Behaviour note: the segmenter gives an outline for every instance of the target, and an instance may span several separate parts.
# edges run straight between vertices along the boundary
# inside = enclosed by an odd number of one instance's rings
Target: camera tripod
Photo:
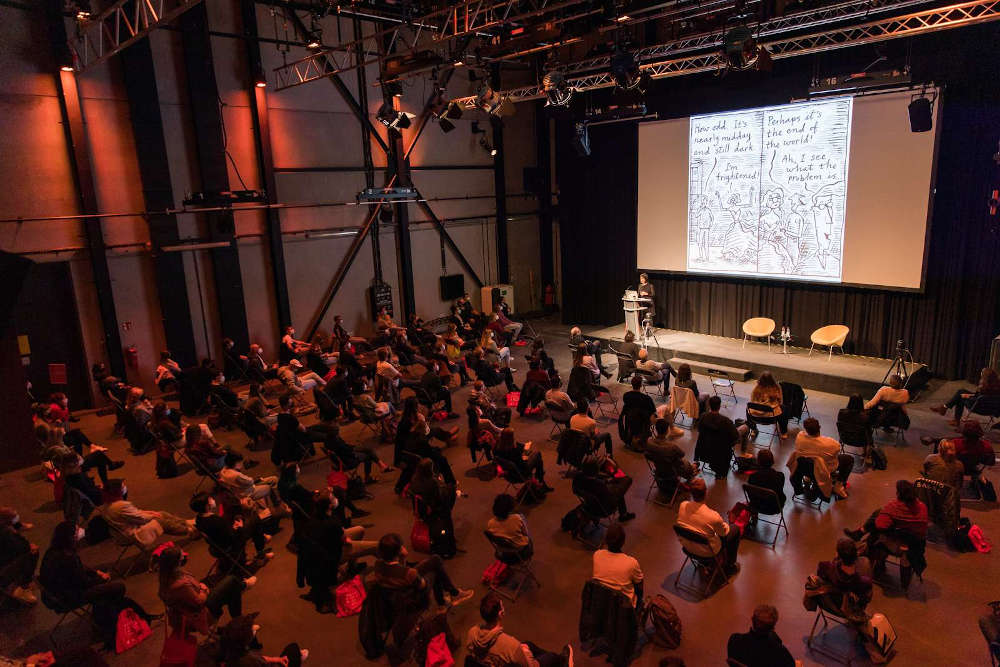
[[[652,317],[647,313],[642,322],[641,342],[643,347],[647,347],[649,341],[651,338],[659,350],[659,343],[655,333],[656,329],[653,324]]]
[[[903,381],[904,387],[908,379],[909,373],[907,364],[914,364],[913,359],[911,354],[902,341],[898,341],[895,356],[883,379],[882,384],[886,384],[890,376],[897,373]]]

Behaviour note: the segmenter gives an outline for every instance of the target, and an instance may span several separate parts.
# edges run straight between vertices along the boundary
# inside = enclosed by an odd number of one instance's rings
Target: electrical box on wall
[[[516,312],[514,300],[514,289],[512,285],[508,284],[501,284],[499,285],[486,285],[481,288],[481,311],[488,313],[493,312],[495,303],[499,302],[501,295],[508,305],[511,312]]]
[[[388,283],[374,283],[368,290],[371,309],[371,317],[373,321],[377,316],[382,307],[386,308],[389,315],[393,317],[393,301],[391,287]]]

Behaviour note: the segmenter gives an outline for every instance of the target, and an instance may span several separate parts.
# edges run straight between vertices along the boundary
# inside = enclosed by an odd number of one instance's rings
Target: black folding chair
[[[488,531],[484,531],[484,535],[493,547],[495,559],[506,565],[511,572],[511,576],[519,577],[519,581],[512,594],[500,587],[495,585],[491,582],[489,586],[491,590],[515,602],[528,582],[533,581],[540,589],[541,583],[531,569],[533,553],[533,546],[530,542],[526,548],[518,548],[505,538],[493,534]]]
[[[502,471],[507,484],[502,493],[506,493],[512,489],[517,502],[516,509],[527,502],[533,503],[542,500],[531,482],[531,476],[527,474],[513,460],[500,456],[494,448],[494,461]]]
[[[779,416],[775,411],[774,407],[760,403],[748,402],[746,415],[747,421],[751,426],[753,434],[751,444],[757,448],[765,448],[770,450],[774,443],[778,442],[780,438],[778,420]],[[756,438],[760,431],[758,427],[762,425],[767,425],[771,426],[770,437],[766,446],[762,446],[758,444]],[[751,410],[755,410],[757,414],[751,414]]]
[[[779,496],[774,490],[749,484],[743,484],[744,494],[751,512],[751,519],[754,524],[761,522],[777,526],[771,545],[773,550],[782,528],[786,531],[786,542],[788,538],[788,530]],[[759,515],[774,516],[779,516],[779,521],[761,519]]]
[[[614,348],[610,348],[615,355],[618,361],[618,369],[617,382],[624,382],[628,380],[635,371],[635,360],[632,355],[614,350]]]
[[[572,409],[566,409],[560,403],[547,399],[544,403],[549,416],[553,423],[552,429],[550,430],[549,439],[554,440],[554,435],[561,435],[562,431],[569,428],[569,424],[572,414]]]
[[[968,412],[977,416],[986,418],[986,422],[983,428],[984,432],[989,433],[992,426],[1000,417],[1000,394],[987,394],[977,396],[969,407]]]
[[[611,522],[610,518],[616,509],[605,507],[597,497],[584,491],[573,491],[579,502],[578,509],[585,520],[586,527],[593,528],[591,532],[600,533],[602,528],[606,530]],[[573,533],[573,537],[592,549],[596,550],[602,545],[603,535],[599,535],[599,539],[593,541],[585,539],[582,535],[584,526],[580,525]]]
[[[658,371],[652,371],[636,368],[633,372],[642,378],[643,382],[643,390],[647,393],[649,393],[648,389],[651,387],[655,390],[653,395],[665,399],[666,395],[665,390],[665,382],[662,374]]]
[[[870,449],[873,444],[873,432],[869,426],[861,424],[844,424],[838,421],[837,428],[842,452],[849,454],[855,458],[854,470],[864,471],[870,461]],[[849,448],[855,450],[849,452]],[[860,467],[857,465],[860,460]],[[859,454],[856,450],[861,450]]]
[[[669,490],[670,479],[665,476],[658,475],[655,463],[646,453],[645,460],[649,469],[651,481],[646,497],[648,503],[655,487],[660,492]],[[672,508],[676,499],[678,498],[681,488],[681,483],[680,479],[673,479],[674,487],[669,502],[665,502],[659,497],[659,493],[653,497],[653,502],[659,505]]]
[[[724,549],[720,548],[718,552],[709,557],[701,556],[690,551],[680,542],[685,558],[675,578],[674,586],[679,589],[683,588],[698,593],[704,598],[711,591],[716,580],[721,578],[723,586],[728,581],[725,572],[725,562]],[[678,538],[711,549],[711,544],[707,536],[692,528],[679,523],[674,523],[673,529]],[[688,585],[681,586],[679,582],[684,569],[688,562],[692,563],[696,573],[702,573],[704,583],[702,587],[696,587]]]
[[[49,639],[56,648],[60,648],[56,635],[57,631],[70,616],[85,620],[89,624],[92,631],[101,632],[93,616],[93,604],[86,602],[76,605],[69,603],[45,587],[40,580],[36,580],[40,590],[40,598],[44,606],[59,615],[59,620],[49,633]]]
[[[905,431],[910,427],[910,420],[902,404],[893,403],[882,401],[878,404],[878,413],[877,426],[885,431],[889,431],[893,433],[895,445],[906,445],[905,436]]]
[[[821,511],[824,502],[830,503],[831,498],[824,496],[815,479],[815,462],[812,457],[802,456],[797,459],[796,467],[791,476],[794,493],[792,497],[793,502],[800,502]],[[815,494],[815,498],[810,499],[810,494]]]
[[[858,631],[857,626],[852,623],[845,617],[836,614],[825,608],[821,604],[817,606],[817,613],[809,635],[807,639],[807,646],[808,650],[817,652],[835,660],[839,663],[848,665],[852,664],[853,648],[857,643],[857,637]],[[850,648],[847,652],[837,651],[826,645],[826,633],[830,624],[839,625],[843,627],[854,636],[848,644]],[[816,630],[819,621],[823,621],[823,630],[817,635]],[[823,639],[822,643],[815,646],[813,641],[818,638]]]

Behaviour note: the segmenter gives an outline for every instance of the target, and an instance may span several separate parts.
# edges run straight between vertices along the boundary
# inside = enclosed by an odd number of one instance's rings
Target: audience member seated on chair
[[[698,402],[700,414],[706,411],[706,404],[709,396],[700,394],[698,388],[696,381],[693,379],[692,372],[690,365],[686,363],[681,363],[676,370],[674,385],[678,387],[690,389],[693,393],[695,398]]]
[[[589,410],[589,404],[587,400],[581,399],[576,402],[576,408],[573,415],[570,419],[570,428],[583,433],[589,437],[593,444],[592,450],[596,450],[603,444],[608,456],[612,456],[612,438],[610,433],[606,432],[598,432],[597,427],[597,422],[591,416]]]
[[[316,430],[309,432],[291,411],[291,396],[285,393],[279,397],[279,404],[280,410],[276,421],[275,440],[271,453],[271,459],[274,464],[279,467],[290,462],[298,462],[315,454],[314,442],[321,442],[327,433]]]
[[[145,396],[141,387],[132,387],[129,391],[125,406],[126,411],[130,413],[138,428],[142,429],[146,429],[152,417],[152,403]]]
[[[532,542],[524,515],[519,513],[514,513],[517,503],[516,499],[508,493],[497,494],[492,506],[493,517],[488,520],[486,530],[490,534],[508,541],[514,547],[520,550],[519,554],[523,557],[529,556],[532,550]]]
[[[669,439],[669,424],[666,420],[658,419],[654,426],[655,435],[648,443],[645,450],[646,458],[653,462],[657,479],[660,486],[660,491],[668,495],[673,493],[673,488],[682,480],[691,480],[697,473],[697,467],[685,458],[685,453],[676,443]]]
[[[474,382],[468,398],[468,403],[477,405],[482,412],[483,416],[492,421],[499,426],[503,427],[510,423],[511,415],[511,409],[505,406],[498,406],[486,388],[486,385],[483,380],[478,379]]]
[[[382,461],[373,448],[360,445],[352,445],[344,440],[340,434],[340,428],[335,418],[325,423],[328,428],[323,444],[323,450],[327,455],[341,464],[345,470],[350,470],[359,465],[363,466],[365,484],[370,484],[377,481],[371,474],[373,463],[383,473],[393,472],[394,468]]]
[[[562,383],[561,379],[557,376],[551,378],[549,388],[545,395],[545,402],[551,401],[557,404],[564,412],[571,412],[575,410],[576,404],[566,392],[561,389]]]
[[[634,451],[642,451],[649,436],[651,421],[656,413],[656,407],[652,398],[642,390],[643,379],[637,375],[632,377],[631,382],[632,389],[622,395],[622,406],[619,421],[619,435],[628,448]]]
[[[440,556],[434,555],[427,557],[412,567],[407,564],[408,553],[397,533],[388,533],[379,540],[376,552],[376,560],[372,571],[366,578],[366,584],[370,582],[401,596],[407,600],[425,599],[426,591],[431,590],[438,605],[452,607],[470,599],[476,594],[470,589],[460,589],[455,586],[444,567],[444,562]]]
[[[955,442],[948,440],[942,440],[938,446],[938,451],[927,456],[922,465],[922,476],[949,486],[953,489],[953,500],[951,510],[953,519],[947,523],[957,527],[960,514],[960,494],[963,484],[965,472],[965,467],[962,462],[957,459],[955,451]]]
[[[618,347],[618,353],[625,355],[631,358],[631,362],[625,362],[626,366],[622,367],[622,360],[619,361],[618,377],[620,381],[632,373],[636,367],[636,362],[639,356],[640,347],[635,341],[635,333],[628,329],[625,334],[623,341]]]
[[[167,392],[168,390],[176,388],[179,378],[182,373],[180,366],[172,359],[169,351],[165,350],[160,353],[160,360],[155,370],[154,381],[161,392]]]
[[[217,371],[212,378],[211,384],[209,390],[210,397],[215,401],[215,404],[229,410],[237,411],[240,407],[240,402],[237,394],[230,389],[226,384],[226,377],[222,371]]]
[[[894,374],[888,378],[888,385],[880,387],[873,397],[864,404],[864,410],[876,409],[878,413],[875,418],[876,424],[885,427],[892,426],[896,424],[883,424],[885,405],[897,406],[901,412],[905,423],[902,428],[907,428],[909,424],[909,419],[906,413],[906,405],[910,399],[909,391],[903,387],[903,381],[900,375]]]
[[[580,473],[573,478],[572,487],[573,493],[577,495],[584,495],[594,500],[608,512],[618,511],[618,522],[626,522],[635,518],[635,514],[628,511],[625,496],[633,481],[628,475],[616,476],[612,474],[605,474],[602,470],[602,460],[595,457],[585,457],[581,463]],[[617,465],[611,459],[602,459],[612,465],[617,469]]]
[[[440,364],[437,360],[431,359],[427,365],[427,369],[420,379],[420,386],[426,393],[431,402],[443,401],[448,420],[459,417],[453,410],[451,393],[449,389],[442,384],[440,373]]]
[[[220,560],[218,564],[221,572],[228,573],[251,567],[245,548],[250,541],[254,544],[256,556],[254,566],[264,565],[274,557],[273,551],[267,546],[271,539],[271,535],[266,533],[262,523],[253,512],[238,511],[231,507],[228,513],[220,513],[216,498],[202,491],[193,496],[189,502],[189,507],[196,513],[195,526],[211,543],[210,553]]]
[[[111,529],[125,536],[134,539],[143,549],[151,549],[163,534],[179,536],[192,536],[195,532],[195,519],[183,519],[168,512],[140,510],[132,502],[122,499],[127,494],[123,479],[112,480],[105,486],[104,493],[108,502],[101,509],[101,514]]]
[[[495,332],[490,329],[485,329],[482,333],[479,342],[479,346],[484,352],[486,360],[492,365],[497,365],[507,367],[511,367],[511,355],[510,348],[506,346],[499,346],[496,341]],[[512,372],[516,369],[511,368]]]
[[[724,548],[726,571],[730,576],[738,572],[737,553],[740,540],[740,532],[724,521],[720,514],[705,504],[707,489],[704,479],[696,478],[688,484],[691,495],[691,500],[680,502],[676,523],[705,535],[709,542],[708,546],[694,543],[683,543],[684,548],[691,553],[707,558],[715,555]],[[681,538],[682,543],[686,541]]]
[[[505,632],[501,623],[505,613],[504,605],[500,596],[491,591],[481,600],[480,609],[481,623],[470,628],[467,634],[466,645],[469,654],[480,664],[492,667],[496,666],[505,667],[511,666],[526,667],[573,667],[573,649],[567,643],[560,654],[551,653],[530,642],[523,642]]]
[[[177,546],[166,548],[160,556],[159,565],[159,596],[166,608],[169,626],[178,631],[183,627],[186,631],[208,634],[222,616],[224,608],[228,610],[232,619],[242,615],[242,593],[256,584],[258,578],[251,576],[243,579],[231,574],[225,576],[210,588],[182,568],[183,553]]]
[[[836,545],[837,556],[834,560],[819,562],[817,570],[817,574],[826,589],[816,602],[825,610],[847,619],[857,626],[865,624],[868,618],[866,608],[872,598],[873,589],[868,559],[859,556],[857,545],[852,539],[839,538]]]
[[[539,482],[545,492],[555,491],[552,487],[545,483],[542,456],[541,452],[532,449],[531,442],[525,443],[520,443],[516,441],[514,429],[508,426],[501,433],[493,453],[517,466],[520,473],[525,478],[532,476]]]
[[[149,622],[156,618],[147,613],[137,602],[127,597],[125,584],[120,581],[111,581],[108,573],[85,566],[80,559],[78,548],[83,531],[71,522],[62,522],[55,527],[50,545],[43,557],[39,571],[39,581],[42,587],[42,602],[48,607],[58,612],[63,613],[87,604],[92,604],[94,622],[99,629],[106,650],[114,650],[118,615],[124,608],[131,608],[143,619]]]
[[[796,667],[797,663],[776,632],[775,628],[779,618],[777,608],[765,604],[756,606],[753,612],[750,631],[743,633],[735,633],[730,636],[727,646],[727,656],[729,661],[747,667]]]
[[[852,456],[841,452],[840,442],[832,438],[820,435],[820,426],[818,420],[811,417],[802,421],[803,429],[796,435],[795,450],[797,456],[805,456],[822,460],[831,479],[833,493],[844,499],[848,496],[847,487],[847,481],[853,467],[854,460]],[[817,476],[821,475],[820,471],[816,471]]]
[[[573,366],[568,379],[566,391],[574,402],[578,402],[583,399],[590,401],[596,400],[597,396],[602,393],[610,393],[608,389],[598,384],[591,369],[583,365],[583,358],[578,351],[573,358]]]
[[[254,343],[250,345],[250,354],[248,360],[248,374],[255,380],[261,383],[268,379],[273,379],[277,377],[278,364],[266,361],[263,355],[264,350],[261,345]]]
[[[330,371],[330,367],[336,363],[336,354],[324,353],[320,344],[314,342],[309,348],[304,357],[304,367],[324,379]]]
[[[248,366],[249,358],[241,354],[236,350],[234,340],[226,336],[223,340],[224,365],[223,368],[224,373],[233,380],[246,379],[248,372]]]
[[[669,379],[671,375],[676,376],[676,372],[670,364],[665,362],[659,362],[649,359],[648,350],[644,348],[638,350],[635,366],[638,370],[650,373],[659,373],[662,378],[664,395],[669,393]]]
[[[962,437],[954,440],[956,457],[962,462],[966,470],[966,474],[972,473],[979,465],[991,466],[995,464],[997,458],[990,442],[983,438],[983,432],[981,424],[973,419],[966,419],[962,425]]]
[[[788,424],[789,418],[783,404],[783,395],[780,387],[769,371],[763,371],[750,394],[750,402],[769,406],[773,411],[766,413],[756,410],[748,410],[748,414],[751,419],[755,415],[765,417],[776,416],[779,430],[781,437],[788,437]],[[755,434],[755,426],[751,422],[750,427]]]
[[[0,590],[6,595],[25,605],[32,605],[37,602],[37,598],[32,591],[31,587],[40,554],[38,546],[28,541],[21,533],[26,527],[20,521],[20,516],[13,507],[0,507]],[[494,514],[496,514],[496,503],[494,503]]]
[[[185,455],[200,467],[213,473],[217,473],[224,467],[227,450],[220,446],[213,438],[205,425],[194,424],[187,427],[185,431]]]
[[[622,552],[626,537],[624,528],[617,522],[608,527],[604,538],[605,548],[594,551],[592,578],[607,588],[623,593],[638,610],[643,600],[643,585],[644,575],[637,559]]]
[[[961,422],[965,410],[974,405],[979,396],[995,396],[1000,395],[1000,376],[992,367],[984,367],[981,372],[979,381],[975,389],[959,388],[947,403],[929,408],[944,417],[949,409],[954,409],[954,418],[949,420],[949,425],[956,426]]]
[[[276,413],[272,413],[268,406],[259,383],[254,382],[249,385],[248,397],[244,405],[244,410],[251,414],[265,424],[273,424],[276,420]]]
[[[488,361],[483,349],[479,346],[474,353],[474,360],[473,369],[476,375],[477,379],[483,381],[485,385],[491,387],[504,384],[509,392],[517,390],[511,371],[510,367],[499,367],[495,366]]]
[[[871,412],[865,409],[863,397],[859,394],[854,394],[850,396],[846,407],[839,410],[837,420],[837,424],[853,428],[872,428],[873,421]]]
[[[787,498],[784,490],[785,482],[785,475],[780,471],[774,469],[774,457],[771,451],[766,449],[762,449],[757,452],[756,463],[756,469],[751,472],[747,480],[749,484],[774,491],[777,495],[781,508],[785,505]]]
[[[467,409],[468,428],[467,445],[470,450],[470,454],[475,464],[479,451],[483,451],[487,461],[493,461],[493,451],[503,429],[499,427],[484,416],[479,406],[470,403]]]
[[[541,363],[538,359],[530,359],[529,368],[521,389],[521,395],[516,409],[521,417],[527,414],[539,414],[542,409],[539,405],[544,399],[550,384],[550,377],[547,371],[542,368]]]
[[[925,554],[926,538],[929,520],[927,506],[916,497],[914,485],[907,480],[898,480],[896,484],[896,498],[874,512],[857,531],[845,530],[846,535],[856,541],[864,541],[867,545],[867,553],[873,562],[876,574],[884,570],[886,557],[891,553],[899,551],[901,545],[906,547],[907,570],[910,568],[918,574],[922,573],[926,566]],[[901,575],[904,588],[909,586],[909,573]]]
[[[278,379],[283,383],[288,391],[298,396],[303,394],[317,387],[325,387],[326,383],[321,377],[314,372],[310,371],[299,374],[303,367],[302,363],[297,359],[292,358],[286,365],[279,368],[277,374]]]
[[[256,501],[268,499],[275,499],[275,488],[279,479],[275,476],[260,477],[254,478],[244,474],[244,457],[236,452],[230,452],[226,454],[224,467],[219,474],[219,483],[237,499],[248,499]]]
[[[417,412],[414,417],[413,425],[403,446],[403,450],[411,454],[411,462],[403,468],[395,487],[397,493],[401,493],[410,480],[415,471],[419,459],[427,458],[433,461],[437,472],[441,474],[446,483],[458,487],[457,481],[450,464],[440,448],[431,445],[430,440],[434,438],[447,446],[451,444],[458,431],[458,426],[454,427],[452,431],[447,431],[438,427],[431,427],[422,413]]]
[[[590,369],[595,377],[595,381],[599,381],[599,377],[602,375],[606,378],[610,378],[612,374],[605,370],[602,362],[601,353],[601,341],[594,339],[589,339],[585,337],[579,327],[573,326],[570,331],[569,344],[574,347],[574,354],[583,354],[582,363]]]
[[[247,614],[234,619],[218,630],[218,658],[221,664],[229,666],[251,667],[271,665],[281,665],[285,667],[299,667],[309,656],[309,649],[301,648],[296,642],[286,645],[279,656],[268,656],[263,653],[263,647],[257,637],[260,627],[256,622],[256,614]]]
[[[694,460],[706,462],[717,477],[724,477],[728,475],[735,446],[739,443],[743,449],[747,441],[748,427],[742,423],[738,428],[733,421],[720,413],[721,399],[717,396],[711,396],[707,403],[709,411],[701,416],[698,427],[698,438],[695,445]]]

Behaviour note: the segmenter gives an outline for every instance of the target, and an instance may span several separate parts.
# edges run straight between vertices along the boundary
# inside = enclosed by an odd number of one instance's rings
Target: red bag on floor
[[[116,653],[120,654],[136,646],[146,639],[151,635],[151,630],[147,622],[138,616],[133,608],[125,608],[119,613],[116,628]]]
[[[431,553],[431,544],[429,532],[429,525],[418,517],[414,522],[411,532],[410,540],[412,548],[416,551],[422,553]]]
[[[182,619],[181,628],[166,636],[161,652],[160,667],[194,667],[197,656],[198,645],[196,639],[185,631],[186,622]]]
[[[737,528],[742,536],[751,517],[751,512],[749,506],[743,502],[737,502],[728,513],[728,520],[731,526]]]
[[[509,408],[513,409],[517,407],[519,403],[520,399],[521,393],[520,391],[509,391],[506,395],[506,404]]]
[[[337,611],[336,617],[346,617],[355,615],[360,613],[366,596],[366,592],[359,574],[353,578],[339,585],[335,590],[335,595]]]
[[[481,582],[488,585],[497,586],[503,583],[510,576],[508,565],[498,560],[494,560],[484,571],[482,575]]]
[[[446,635],[442,632],[431,639],[428,645],[425,667],[454,667],[455,663],[449,647],[448,647]]]

